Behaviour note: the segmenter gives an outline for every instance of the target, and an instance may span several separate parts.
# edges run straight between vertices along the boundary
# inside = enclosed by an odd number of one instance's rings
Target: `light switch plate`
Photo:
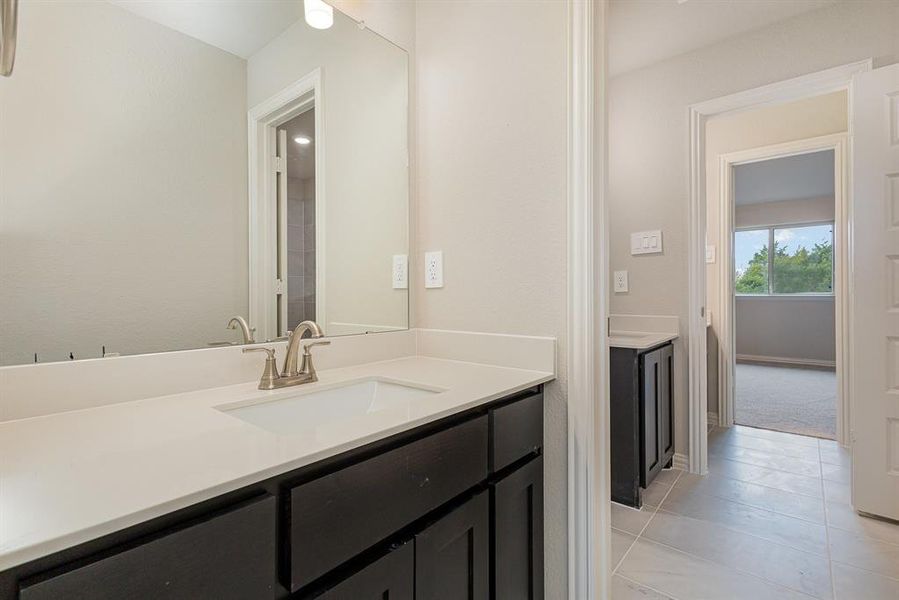
[[[628,270],[622,270],[620,271],[614,271],[613,278],[613,285],[615,293],[621,293],[628,292]]]
[[[705,257],[706,263],[710,264],[715,263],[716,259],[716,247],[713,245],[706,245],[706,255]]]
[[[393,255],[392,268],[392,289],[408,289],[408,256],[405,254],[399,254],[397,255]]]
[[[424,267],[425,271],[424,275],[426,288],[442,288],[444,284],[443,273],[443,255],[442,251],[431,251],[425,253]]]
[[[663,249],[662,242],[662,230],[650,230],[648,231],[637,232],[631,234],[631,255],[662,253]]]

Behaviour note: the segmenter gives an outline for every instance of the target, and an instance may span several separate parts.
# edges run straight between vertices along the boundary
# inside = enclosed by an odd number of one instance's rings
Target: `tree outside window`
[[[773,227],[735,232],[734,244],[735,290],[737,294],[759,295],[772,294],[833,294],[833,224],[786,227]],[[774,249],[769,256],[769,248]]]

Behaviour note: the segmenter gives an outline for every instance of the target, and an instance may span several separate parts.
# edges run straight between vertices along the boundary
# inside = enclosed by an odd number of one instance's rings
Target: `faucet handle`
[[[276,388],[276,380],[280,379],[277,367],[274,348],[256,347],[258,348],[243,348],[242,353],[257,352],[266,352],[266,357],[264,370],[259,383],[259,389],[264,390],[271,390]]]

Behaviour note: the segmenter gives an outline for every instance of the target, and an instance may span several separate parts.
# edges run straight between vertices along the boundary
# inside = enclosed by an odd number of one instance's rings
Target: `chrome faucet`
[[[303,321],[298,325],[290,336],[288,344],[284,367],[279,375],[275,357],[275,350],[271,348],[244,348],[242,352],[266,352],[265,368],[259,384],[259,390],[271,390],[318,381],[311,352],[312,346],[329,345],[331,341],[321,340],[302,344],[300,339],[308,331],[312,340],[323,337],[323,333],[319,326],[313,321]],[[298,361],[299,347],[301,343],[303,347],[302,360]],[[300,368],[296,367],[300,361]]]
[[[245,319],[241,316],[238,315],[231,318],[228,323],[227,328],[233,330],[239,327],[243,338],[243,343],[248,344],[255,343],[254,336],[255,329],[251,329]]]

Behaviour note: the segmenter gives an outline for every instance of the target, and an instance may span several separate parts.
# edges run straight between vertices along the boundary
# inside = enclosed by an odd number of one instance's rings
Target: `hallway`
[[[646,492],[642,511],[612,504],[614,577],[613,600],[646,599],[796,599],[879,600],[899,597],[899,525],[859,516],[849,506],[849,454],[832,441],[738,426],[728,429],[716,428],[709,435],[709,476],[702,477],[676,470],[663,471]]]

